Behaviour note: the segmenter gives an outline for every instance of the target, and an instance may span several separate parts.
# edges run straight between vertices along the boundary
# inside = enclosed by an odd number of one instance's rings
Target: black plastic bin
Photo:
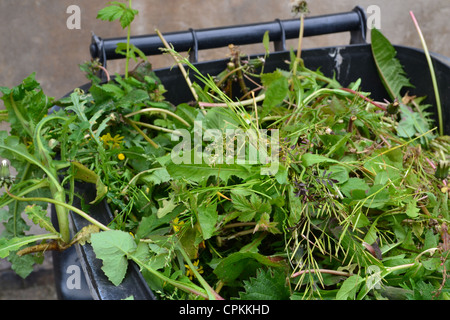
[[[87,244],[83,246],[77,245],[62,253],[54,253],[53,257],[55,270],[55,280],[59,299],[100,299],[104,300],[123,299],[132,296],[136,299],[156,299],[146,284],[137,267],[131,263],[126,277],[122,284],[117,287],[110,283],[101,269],[102,262],[96,258],[91,246]],[[304,50],[301,55],[307,67],[313,69],[320,69],[327,77],[336,74],[336,78],[344,87],[361,78],[362,91],[371,92],[374,99],[382,100],[389,97],[380,80],[373,58],[370,45],[362,43],[343,46]],[[411,89],[409,93],[428,96],[428,103],[435,105],[434,92],[427,62],[423,51],[407,47],[396,46],[398,58],[405,69],[412,83],[418,89]],[[180,71],[175,67],[155,71],[168,91],[164,96],[175,105],[192,100],[193,98]],[[446,134],[450,134],[450,59],[433,54],[433,61],[443,104],[444,130]],[[287,68],[286,62],[289,58],[289,51],[271,53],[265,64],[265,70],[269,72],[279,68]],[[196,67],[203,73],[214,75],[224,70],[229,60],[228,59],[196,63]],[[96,219],[103,223],[108,223],[113,218],[105,201],[91,208],[90,214]],[[66,284],[70,281],[74,268],[70,266],[77,266],[82,272],[81,288],[71,288]],[[86,225],[86,221],[73,213],[72,220],[74,233]],[[364,31],[360,33],[361,39],[365,39],[365,20],[363,19],[359,28],[351,23],[351,32]],[[88,203],[95,192],[91,185],[80,190],[86,197]],[[89,90],[89,83],[81,88]],[[353,12],[360,15],[359,9]],[[347,15],[354,19],[355,15]],[[101,41],[97,38],[93,41]],[[97,52],[93,49],[93,55]]]

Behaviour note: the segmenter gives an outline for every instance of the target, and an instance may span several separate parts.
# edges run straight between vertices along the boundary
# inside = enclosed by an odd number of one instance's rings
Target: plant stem
[[[188,122],[179,116],[174,113],[170,111],[165,109],[155,108],[147,108],[134,112],[130,113],[124,116],[128,118],[138,114],[145,113],[155,112],[168,114],[181,122],[186,126],[189,127],[191,126]]]
[[[183,65],[177,55],[173,53],[171,46],[169,45],[161,33],[157,28],[156,30],[155,30],[158,35],[163,43],[165,47],[169,52],[177,64],[184,77],[187,84],[196,102],[200,101],[197,93],[194,88],[192,83]],[[201,106],[200,105],[201,110],[204,115],[206,115],[206,110]]]
[[[345,276],[349,277],[353,275],[352,273],[345,272],[333,270],[325,269],[313,269],[311,270],[302,270],[295,273],[291,275],[291,278],[294,278],[303,274],[310,273],[324,273],[336,275]]]
[[[128,78],[129,65],[130,55],[130,48],[131,30],[131,25],[128,25],[127,30],[127,34],[126,53],[126,57],[125,74],[125,78]],[[132,0],[129,0],[129,8],[131,11],[132,7]]]
[[[439,132],[440,136],[444,136],[444,129],[442,113],[442,109],[440,97],[439,90],[436,78],[435,72],[431,58],[425,39],[416,18],[414,14],[411,10],[410,15],[417,30],[420,38],[429,67],[433,85],[434,89],[437,107],[439,127]]]
[[[188,264],[191,270],[199,281],[203,287],[206,291],[210,300],[223,300],[223,298],[216,292],[212,288],[204,279],[198,272],[195,266],[193,265],[184,249],[183,249],[181,243],[178,247],[178,248],[183,256],[183,257]]]
[[[137,126],[133,121],[126,118],[124,118],[126,122],[132,126],[138,133],[142,135],[145,140],[151,144],[154,148],[158,149],[159,147],[159,145],[157,144],[151,139],[138,127]]]
[[[204,107],[228,107],[231,105],[236,106],[234,107],[241,106],[247,106],[252,105],[256,102],[260,102],[264,100],[265,98],[265,94],[262,94],[257,97],[233,103],[213,103],[203,102],[199,102],[199,106]]]
[[[64,202],[59,201],[55,199],[50,198],[38,197],[32,197],[24,198],[16,196],[15,195],[10,193],[9,189],[5,189],[6,193],[12,198],[18,201],[24,201],[28,202],[32,201],[39,202],[46,202],[51,203],[56,205],[54,206],[59,206],[64,207],[76,213],[91,223],[97,226],[102,230],[107,231],[111,229],[109,228],[93,218],[89,215],[83,211],[79,209]],[[68,243],[70,241],[64,241]]]
[[[300,18],[300,26],[298,43],[297,54],[297,60],[300,60],[301,56],[302,47],[302,43],[304,32],[304,13],[301,13]],[[294,71],[295,73],[295,70]]]

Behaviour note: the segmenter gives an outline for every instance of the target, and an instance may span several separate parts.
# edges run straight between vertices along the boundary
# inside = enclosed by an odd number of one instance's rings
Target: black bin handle
[[[269,31],[270,38],[275,44],[275,51],[286,51],[285,40],[297,38],[300,26],[300,19],[278,20],[271,22],[204,29],[168,33],[164,35],[167,42],[172,44],[175,50],[179,52],[192,51],[191,62],[197,62],[198,50],[224,47],[230,44],[241,45],[261,43],[265,32]],[[306,37],[351,31],[351,44],[366,43],[367,21],[365,10],[358,5],[352,11],[348,12],[311,17],[305,17],[304,36]],[[118,43],[126,42],[126,37],[118,38],[103,39],[93,34],[90,49],[92,59],[98,58],[105,68],[107,60],[111,60],[124,58],[124,56],[115,52]],[[131,37],[131,43],[141,50],[148,56],[161,54],[160,48],[164,46],[157,34]]]

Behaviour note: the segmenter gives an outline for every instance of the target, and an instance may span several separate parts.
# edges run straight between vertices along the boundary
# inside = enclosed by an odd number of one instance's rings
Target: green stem
[[[145,269],[151,273],[165,282],[169,284],[186,292],[195,294],[204,298],[207,299],[209,298],[209,295],[202,290],[201,288],[196,286],[192,284],[190,285],[174,280],[151,268],[146,264],[142,262],[139,258],[133,255],[129,257],[141,267]]]
[[[182,118],[174,113],[170,111],[165,109],[155,108],[145,108],[129,114],[128,114],[124,116],[128,118],[131,117],[135,115],[148,112],[149,113],[153,112],[164,113],[169,115],[173,117],[183,123],[185,126],[190,127],[191,125],[186,121]]]
[[[37,201],[46,202],[54,204],[58,206],[64,207],[76,213],[85,219],[89,222],[97,226],[102,230],[107,231],[111,229],[109,228],[93,218],[83,211],[73,206],[61,201],[54,199],[50,198],[38,197],[31,197],[25,198],[19,197],[10,193],[9,190],[5,189],[5,190],[9,196],[18,201]],[[71,241],[65,241],[68,243]]]
[[[440,136],[444,136],[444,130],[442,113],[442,109],[439,91],[434,68],[428,48],[425,39],[417,21],[413,12],[410,10],[410,14],[417,30],[420,38],[429,67],[433,85],[434,89],[437,107],[439,126],[439,132]]]
[[[19,120],[21,122],[22,126],[26,131],[29,135],[31,138],[32,136],[32,130],[30,127],[30,123],[26,120],[25,119],[22,114],[18,109],[14,99],[13,97],[13,93],[11,93],[10,96],[10,102],[16,116]]]
[[[138,127],[137,126],[133,121],[126,118],[124,120],[129,124],[148,142],[155,148],[158,149],[159,147],[159,145],[157,144],[151,139]]]
[[[130,47],[131,31],[131,27],[132,26],[128,25],[127,30],[127,34],[126,53],[126,57],[125,74],[125,78],[128,78],[129,69],[130,53]],[[132,7],[132,0],[129,0],[129,8],[131,11]]]
[[[199,281],[200,283],[206,291],[208,296],[208,299],[213,300],[223,300],[223,298],[215,292],[209,284],[204,279],[199,273],[196,268],[192,263],[187,254],[182,247],[182,245],[179,245],[178,248],[183,256],[183,257],[188,264],[191,270]]]

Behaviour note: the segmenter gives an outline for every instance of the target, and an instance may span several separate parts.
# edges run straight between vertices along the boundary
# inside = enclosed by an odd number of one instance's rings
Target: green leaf
[[[183,163],[177,164],[170,162],[166,167],[167,171],[173,179],[184,179],[189,180],[195,182],[199,182],[206,181],[210,176],[217,177],[227,182],[231,176],[235,176],[240,178],[245,179],[251,176],[252,174],[246,167],[236,164],[219,164],[215,166],[210,166],[207,164],[187,164]]]
[[[52,233],[58,234],[58,233],[55,229],[50,219],[47,215],[47,210],[43,210],[42,207],[35,205],[30,205],[25,208],[25,212],[33,223],[48,231]]]
[[[209,204],[204,203],[198,207],[198,218],[204,241],[211,238],[215,230],[216,223],[218,218],[217,203]]]
[[[415,218],[419,215],[420,211],[420,210],[417,206],[417,200],[413,198],[412,198],[407,202],[406,209],[406,214],[411,218]]]
[[[121,24],[122,28],[128,27],[134,19],[135,15],[137,15],[138,11],[127,7],[126,5],[117,1],[113,1],[108,3],[111,5],[104,8],[99,11],[97,15],[97,19],[108,21],[114,21],[119,19]]]
[[[271,213],[272,209],[271,206],[267,201],[263,201],[260,197],[253,193],[251,195],[249,200],[245,196],[235,192],[232,192],[232,201],[234,208],[241,212],[238,219],[239,221],[246,222],[251,221],[256,215],[258,219],[260,215],[264,213]]]
[[[0,238],[0,258],[6,258],[10,253],[18,250],[22,247],[31,243],[42,240],[54,239],[58,239],[60,235],[50,234],[44,234],[40,235],[37,235],[21,237],[16,237],[9,239],[4,238]]]
[[[400,108],[401,120],[398,122],[397,131],[398,136],[405,138],[409,138],[413,137],[417,134],[421,135],[424,134],[430,130],[429,120],[424,116],[427,115],[420,112],[415,112],[406,106],[400,103]],[[434,137],[432,133],[428,133],[428,134],[421,138],[421,142],[425,138],[431,139]]]
[[[365,192],[365,191],[369,189],[369,187],[365,181],[365,180],[358,178],[349,178],[348,181],[341,186],[340,190],[343,194],[349,198],[352,198],[355,190],[361,190]]]
[[[114,4],[101,9],[98,13],[96,18],[101,20],[108,21],[113,21],[119,19],[120,19],[126,8],[124,4],[123,4],[116,1],[115,2],[111,2],[108,4]]]
[[[307,167],[311,166],[315,164],[324,163],[338,163],[340,162],[321,155],[307,153],[302,156],[302,164]]]
[[[169,200],[165,200],[164,198],[162,205],[158,210],[157,213],[157,217],[161,219],[162,218],[173,211],[177,206],[177,204],[175,204],[173,199],[172,198]]]
[[[364,280],[363,278],[358,275],[352,275],[344,281],[336,296],[336,300],[342,300],[355,299],[356,294],[361,284]]]
[[[138,11],[130,8],[127,8],[123,13],[121,17],[120,18],[120,22],[123,29],[124,27],[124,29],[130,25],[138,13]]]
[[[255,267],[255,261],[257,266],[265,265],[268,266],[276,267],[280,266],[278,263],[274,262],[267,257],[257,253],[247,252],[235,252],[222,259],[215,269],[214,272],[220,279],[227,283],[231,282],[238,278],[244,271],[248,272]]]
[[[257,272],[256,278],[251,278],[250,281],[244,281],[245,292],[240,292],[240,299],[245,300],[285,300],[289,299],[290,295],[289,289],[286,285],[286,275],[282,271],[270,269],[266,271],[259,269]]]
[[[262,74],[262,84],[266,87],[265,98],[263,103],[264,111],[261,116],[264,116],[269,113],[272,108],[281,103],[285,99],[289,92],[289,86],[288,79],[278,70],[271,74]]]
[[[108,191],[108,187],[104,185],[104,184],[101,180],[100,176],[99,176],[94,172],[86,167],[82,164],[76,161],[70,162],[75,169],[75,173],[74,178],[89,183],[96,184],[96,198],[89,203],[93,204],[96,203],[102,199],[106,195]]]
[[[270,51],[270,40],[269,31],[267,31],[264,33],[263,40],[263,47],[264,45],[266,55],[269,55]]]
[[[91,235],[91,243],[97,258],[103,260],[103,264],[102,269],[110,281],[117,286],[123,281],[128,267],[128,255],[134,252],[137,247],[133,237],[127,232],[116,230],[111,230],[103,232],[97,233]]]
[[[401,101],[401,94],[400,92],[403,87],[413,87],[409,80],[405,76],[406,74],[400,62],[396,57],[397,53],[395,49],[389,41],[380,31],[375,28],[373,28],[371,32],[372,46],[372,51],[379,74],[384,85],[391,99],[393,100],[397,98]]]

